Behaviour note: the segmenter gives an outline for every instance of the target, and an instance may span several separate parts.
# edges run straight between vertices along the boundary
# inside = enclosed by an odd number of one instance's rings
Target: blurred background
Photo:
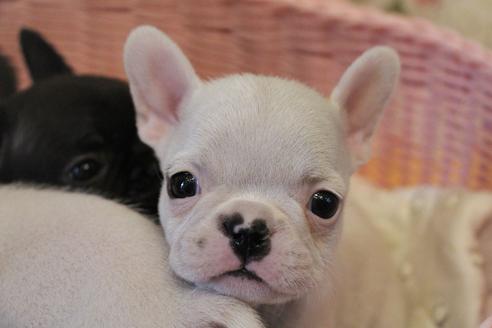
[[[423,184],[446,186],[462,186],[472,189],[492,189],[492,56],[488,48],[492,46],[492,0],[187,0],[0,0],[0,51],[10,57],[16,66],[22,88],[30,84],[21,60],[18,39],[19,29],[24,26],[38,30],[64,54],[68,63],[79,73],[93,73],[123,78],[122,49],[126,37],[132,28],[141,24],[154,25],[166,32],[184,49],[202,78],[210,78],[230,73],[246,71],[298,79],[328,95],[341,73],[355,57],[370,46],[381,44],[392,46],[400,53],[402,60],[402,77],[399,89],[387,111],[376,139],[373,160],[360,172],[378,185],[388,187]]]
[[[455,30],[467,37],[478,41],[490,48],[492,45],[492,33],[490,33],[492,26],[492,1],[486,0],[351,0],[355,3],[365,5],[373,6],[389,12],[399,13],[403,15],[424,17],[439,25],[445,26]]]

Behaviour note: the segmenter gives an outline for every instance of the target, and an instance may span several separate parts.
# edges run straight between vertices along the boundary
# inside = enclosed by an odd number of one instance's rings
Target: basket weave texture
[[[388,187],[422,184],[466,187],[472,189],[492,189],[492,54],[452,32],[438,28],[425,21],[396,16],[332,0],[107,0],[64,1],[60,0],[0,0],[0,47],[21,68],[17,36],[20,26],[28,26],[39,30],[64,54],[68,61],[78,72],[103,74],[124,78],[122,62],[122,46],[131,28],[141,24],[154,25],[163,30],[179,43],[203,78],[210,78],[237,72],[250,72],[275,75],[300,80],[328,95],[343,71],[362,51],[374,45],[384,44],[394,47],[400,54],[402,61],[401,82],[395,97],[386,112],[375,140],[373,159],[359,172],[378,185]],[[28,84],[25,69],[19,70],[23,87]]]

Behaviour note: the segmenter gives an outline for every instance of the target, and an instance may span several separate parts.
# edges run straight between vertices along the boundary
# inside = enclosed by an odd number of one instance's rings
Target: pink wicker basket
[[[74,1],[52,0],[0,0],[0,47],[20,65],[17,35],[20,26],[29,26],[40,30],[65,54],[69,62],[80,72],[106,74],[124,78],[121,59],[122,46],[130,28],[140,24],[152,24],[167,32],[183,47],[201,76],[207,78],[234,72],[248,71],[294,78],[303,81],[328,95],[345,67],[361,52],[372,45],[385,44],[396,48],[402,57],[402,78],[398,92],[384,118],[375,142],[373,160],[362,169],[361,173],[379,185],[389,187],[422,183],[446,186],[457,185],[475,189],[492,189],[492,55],[478,46],[448,31],[440,29],[425,21],[390,15],[336,1],[318,0],[112,0],[108,1],[88,0]],[[28,83],[24,70],[20,70],[24,87]]]

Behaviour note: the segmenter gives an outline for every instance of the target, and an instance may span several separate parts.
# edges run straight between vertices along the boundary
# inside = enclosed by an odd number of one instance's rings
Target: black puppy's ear
[[[30,73],[31,78],[34,82],[57,75],[69,74],[73,73],[71,67],[66,64],[63,58],[50,43],[49,43],[37,32],[31,29],[23,28],[20,33],[20,42],[24,59]]]
[[[17,80],[16,76],[15,71],[8,58],[1,54],[0,55],[0,98],[4,98],[11,95],[15,93],[17,89]]]

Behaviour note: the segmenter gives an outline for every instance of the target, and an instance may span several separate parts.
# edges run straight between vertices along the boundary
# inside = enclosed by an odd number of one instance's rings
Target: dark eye
[[[85,159],[76,163],[70,167],[69,171],[69,175],[71,179],[77,182],[82,182],[87,181],[91,179],[97,175],[100,171],[102,167],[101,163],[100,163],[93,159]]]
[[[336,214],[339,207],[340,200],[338,196],[332,192],[325,190],[320,190],[313,194],[311,198],[308,206],[310,211],[317,216],[323,219],[330,219]]]
[[[189,172],[180,172],[171,176],[168,182],[167,188],[170,198],[182,198],[191,197],[197,194],[198,190],[198,184],[196,178]]]

